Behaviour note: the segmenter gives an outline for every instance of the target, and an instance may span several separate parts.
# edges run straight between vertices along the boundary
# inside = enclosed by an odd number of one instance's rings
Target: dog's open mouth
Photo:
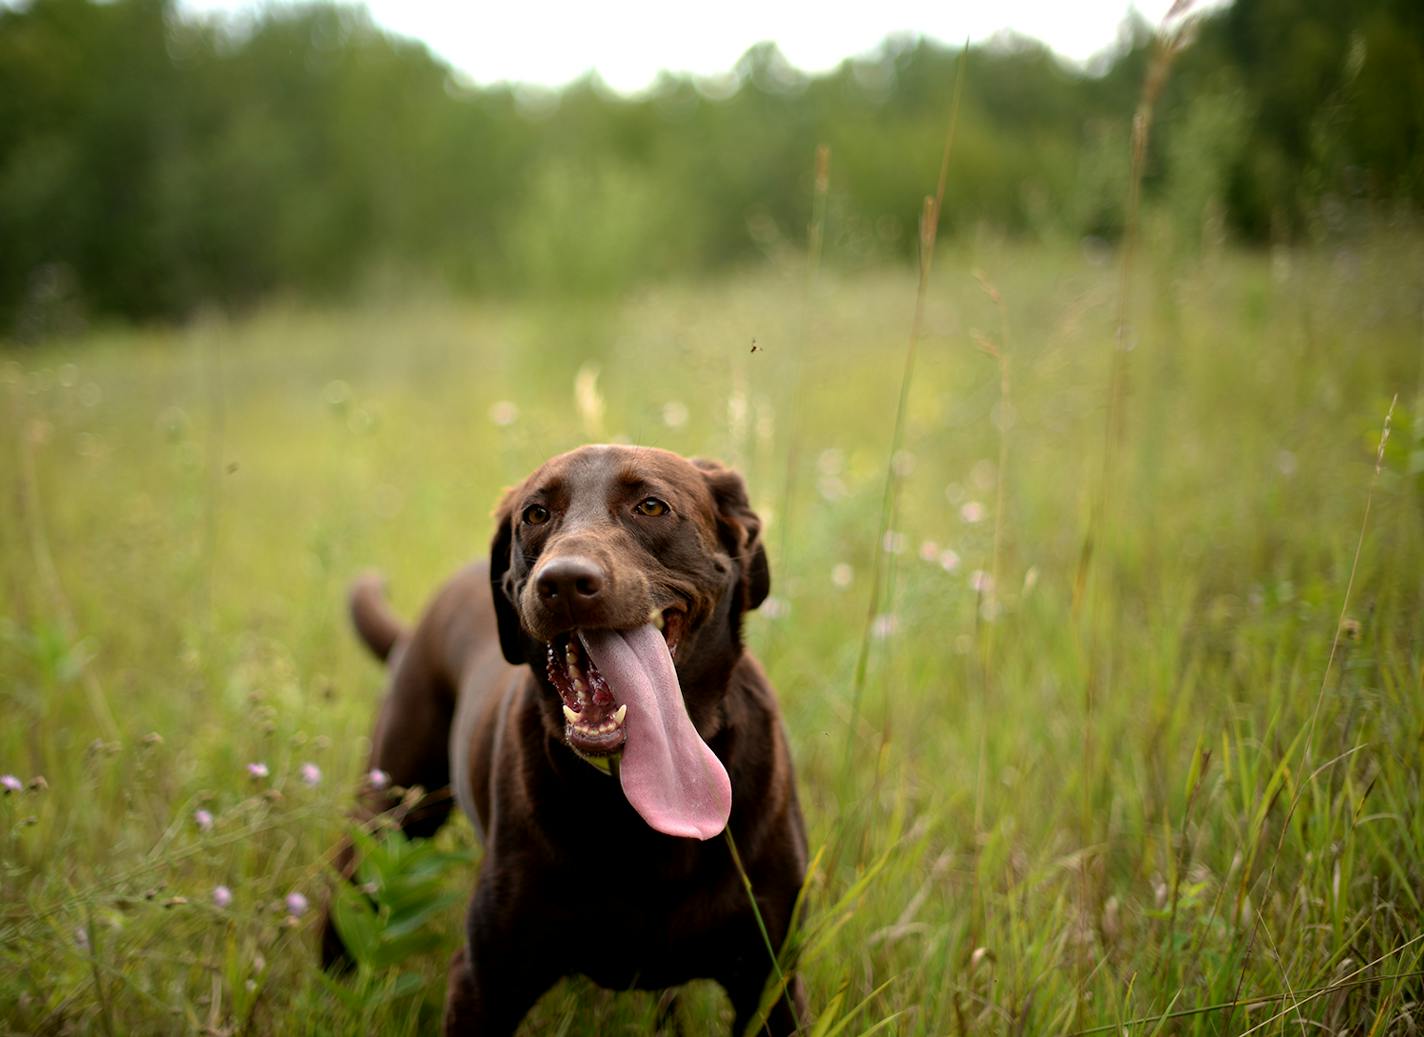
[[[725,828],[731,805],[731,785],[723,765],[698,734],[686,710],[673,659],[685,622],[685,612],[668,608],[650,617],[651,622],[628,630],[580,629],[561,635],[547,645],[547,676],[562,699],[567,744],[577,753],[594,761],[620,754],[619,780],[629,802],[652,828],[670,835],[708,839]]]
[[[585,757],[607,757],[621,752],[628,733],[625,724],[629,702],[620,700],[590,653],[584,630],[575,630],[559,636],[547,646],[547,670],[549,678],[563,700],[563,712],[566,720],[565,737],[571,748]],[[654,626],[661,631],[669,656],[674,659],[686,615],[678,609],[667,608],[652,617]]]

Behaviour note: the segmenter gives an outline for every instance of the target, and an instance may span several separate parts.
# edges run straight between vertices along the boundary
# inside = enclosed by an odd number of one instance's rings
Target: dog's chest
[[[697,869],[673,879],[633,864],[618,878],[614,876],[590,885],[587,899],[567,912],[562,928],[570,973],[584,974],[600,985],[613,989],[660,988],[715,975],[726,963],[722,944],[734,935],[744,908],[744,894],[721,868]]]
[[[726,956],[719,952],[722,934],[728,929],[727,920],[714,918],[707,910],[686,905],[662,916],[633,910],[623,912],[601,936],[591,933],[580,941],[569,971],[585,975],[600,985],[612,989],[656,989],[681,984],[696,978],[716,976]]]

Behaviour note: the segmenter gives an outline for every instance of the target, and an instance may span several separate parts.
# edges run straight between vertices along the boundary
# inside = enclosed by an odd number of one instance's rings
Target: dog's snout
[[[541,566],[536,577],[536,590],[541,600],[549,604],[559,602],[572,606],[592,604],[603,592],[605,585],[605,575],[601,567],[591,560],[580,556],[565,556],[550,560]]]

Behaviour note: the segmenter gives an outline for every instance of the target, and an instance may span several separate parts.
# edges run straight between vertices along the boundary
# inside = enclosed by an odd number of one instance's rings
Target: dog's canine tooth
[[[564,703],[563,708],[563,713],[570,724],[578,725],[579,714],[568,705]]]
[[[648,622],[652,624],[656,629],[661,630],[664,628],[664,619],[661,611],[655,608],[649,611]]]
[[[626,703],[619,706],[619,707],[612,715],[612,719],[615,725],[618,725],[622,723],[627,713],[627,707]]]

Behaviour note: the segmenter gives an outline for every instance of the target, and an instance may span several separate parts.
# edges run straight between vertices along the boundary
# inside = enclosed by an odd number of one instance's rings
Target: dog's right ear
[[[513,665],[522,665],[528,662],[523,650],[524,644],[519,617],[514,603],[513,544],[513,493],[505,496],[495,513],[496,529],[491,545],[489,577],[501,649],[506,660]]]

